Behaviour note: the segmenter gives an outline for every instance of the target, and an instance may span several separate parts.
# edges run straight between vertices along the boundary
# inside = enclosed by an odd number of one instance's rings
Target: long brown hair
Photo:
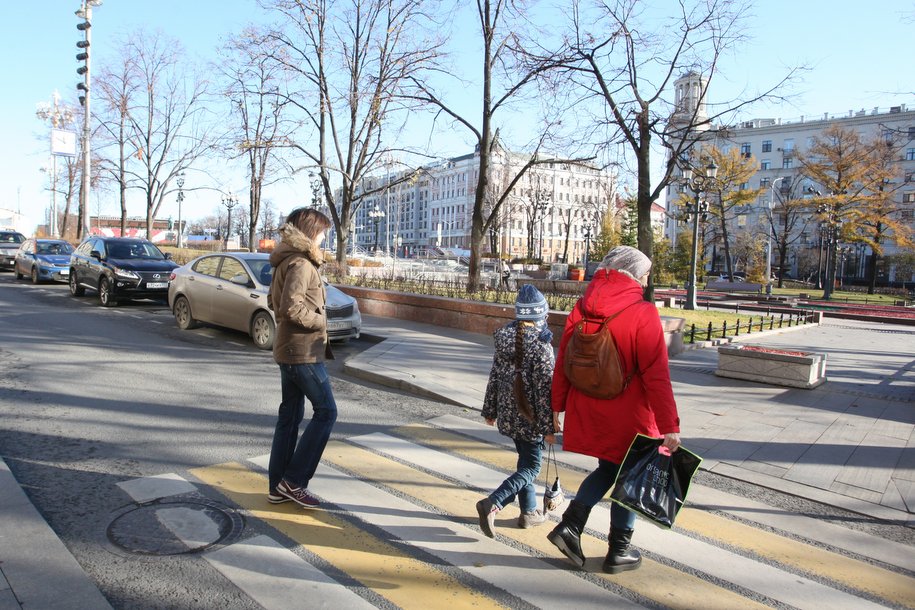
[[[533,327],[532,323],[524,321],[519,321],[516,325],[514,363],[514,369],[513,390],[518,410],[522,417],[531,422],[534,420],[534,414],[527,393],[522,374],[524,353],[523,344],[524,331],[528,327]]]
[[[321,233],[331,227],[331,221],[325,214],[313,208],[300,207],[293,210],[287,216],[285,222],[295,227],[307,237],[313,240]]]

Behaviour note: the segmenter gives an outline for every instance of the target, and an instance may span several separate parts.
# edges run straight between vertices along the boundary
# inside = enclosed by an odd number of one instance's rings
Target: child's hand
[[[487,425],[493,426],[495,423],[495,419],[485,418],[484,418]]]

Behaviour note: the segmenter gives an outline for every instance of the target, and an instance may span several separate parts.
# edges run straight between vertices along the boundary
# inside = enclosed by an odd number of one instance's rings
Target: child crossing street
[[[483,404],[482,415],[488,425],[497,425],[500,433],[514,440],[518,454],[517,469],[494,491],[476,504],[481,529],[486,536],[494,537],[495,516],[506,506],[518,498],[521,510],[518,526],[526,529],[544,523],[546,518],[537,507],[537,498],[534,484],[540,472],[543,442],[555,443],[552,413],[550,403],[554,356],[551,343],[552,335],[547,326],[548,305],[544,296],[532,284],[520,287],[515,303],[516,319],[494,332],[495,352]]]

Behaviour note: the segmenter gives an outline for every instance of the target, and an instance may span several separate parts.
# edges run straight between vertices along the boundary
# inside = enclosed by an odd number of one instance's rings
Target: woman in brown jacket
[[[269,503],[281,503],[291,500],[306,508],[318,508],[320,503],[307,489],[321,458],[337,416],[337,410],[324,361],[328,352],[325,306],[326,295],[319,269],[324,262],[320,246],[331,223],[325,215],[313,209],[299,208],[289,214],[280,229],[281,241],[269,258],[274,270],[267,303],[274,312],[277,324],[273,355],[280,368],[282,396],[269,462]],[[306,396],[313,406],[313,416],[298,440],[298,430],[304,416],[304,401]]]

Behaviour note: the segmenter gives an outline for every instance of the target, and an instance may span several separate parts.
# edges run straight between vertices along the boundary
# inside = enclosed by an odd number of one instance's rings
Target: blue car
[[[15,274],[17,279],[22,279],[27,276],[36,284],[42,281],[53,281],[68,282],[70,256],[74,248],[66,241],[54,239],[28,239],[21,246],[15,256],[14,265]]]

